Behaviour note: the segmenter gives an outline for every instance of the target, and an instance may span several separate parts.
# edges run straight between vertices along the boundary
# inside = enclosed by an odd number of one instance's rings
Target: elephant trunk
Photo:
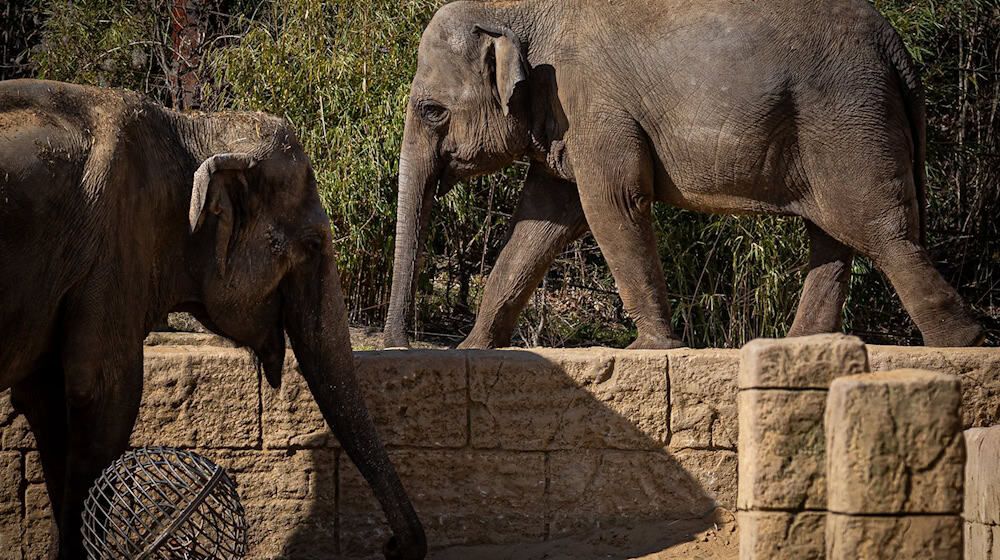
[[[430,216],[440,171],[439,157],[435,146],[413,114],[408,110],[399,167],[398,198],[393,277],[388,311],[384,331],[384,343],[386,347],[408,347],[407,327],[411,320],[416,290],[416,281],[422,262],[422,251],[428,232]]]
[[[346,313],[332,246],[309,266],[301,266],[287,277],[282,288],[284,324],[303,376],[323,415],[341,445],[368,483],[381,504],[394,535],[384,546],[385,557],[391,559],[421,560],[426,554],[426,538],[421,524],[384,447],[381,443],[365,403],[355,374]]]

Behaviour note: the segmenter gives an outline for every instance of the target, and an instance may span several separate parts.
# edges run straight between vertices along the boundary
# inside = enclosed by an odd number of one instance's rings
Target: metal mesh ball
[[[163,447],[147,447],[128,452],[105,470],[90,491],[83,512],[83,541],[90,560],[132,560],[241,559],[246,553],[247,525],[235,484],[218,465],[193,452]]]

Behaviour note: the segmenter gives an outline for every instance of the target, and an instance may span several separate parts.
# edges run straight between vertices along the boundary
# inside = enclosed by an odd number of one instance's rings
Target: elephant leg
[[[878,268],[887,275],[907,311],[922,333],[926,346],[963,346],[981,343],[984,332],[981,326],[973,320],[962,299],[937,270],[926,251],[920,244],[920,220],[911,173],[899,171],[909,167],[908,155],[899,156],[901,161],[872,159],[871,154],[879,154],[881,147],[864,150],[864,142],[859,140],[856,147],[846,147],[835,157],[814,157],[810,159],[830,162],[823,173],[813,173],[817,176],[837,177],[834,182],[814,186],[839,195],[823,197],[818,204],[818,211],[807,217],[839,241],[870,257]],[[845,167],[856,171],[849,179],[841,175]],[[839,170],[835,176],[831,170]]]
[[[59,518],[60,540],[59,560],[84,558],[81,537],[81,512],[89,490],[105,468],[126,451],[139,407],[142,388],[142,350],[137,350],[126,365],[91,362],[66,369],[67,381],[69,432],[63,510]],[[75,381],[69,376],[86,377],[92,380],[100,376],[115,380],[102,390],[82,392],[73,387]],[[70,354],[69,360],[79,359],[76,354]]]
[[[962,299],[936,268],[925,249],[910,239],[897,238],[886,244],[883,249],[872,256],[877,266],[885,273],[896,290],[905,308],[918,327],[927,346],[968,346],[981,344],[984,337],[984,329],[971,318]]]
[[[846,299],[854,254],[852,249],[836,240],[813,223],[807,220],[806,227],[810,245],[809,269],[793,323],[788,333],[789,337],[841,331],[843,308]]]
[[[633,122],[634,130],[618,130],[613,134],[583,142],[585,156],[574,160],[574,171],[577,177],[582,206],[590,228],[613,275],[626,309],[636,323],[638,334],[630,349],[668,349],[685,346],[670,327],[671,313],[663,270],[656,245],[652,222],[651,206],[654,196],[652,160],[645,136]],[[592,129],[602,129],[598,124]]]
[[[58,521],[60,536],[59,560],[86,558],[82,545],[81,530],[83,504],[91,487],[104,469],[126,451],[140,404],[142,388],[143,363],[141,343],[137,342],[134,349],[123,346],[130,337],[114,331],[115,319],[111,317],[113,306],[98,298],[96,306],[91,299],[89,306],[99,307],[100,311],[93,313],[87,306],[70,316],[81,317],[67,333],[62,351],[62,361],[68,426],[65,482],[62,502],[63,506]]]
[[[559,252],[587,231],[587,225],[575,184],[546,174],[535,165],[530,169],[513,218],[509,238],[488,278],[474,327],[458,348],[491,348],[509,346],[515,322]]]
[[[27,419],[36,442],[54,517],[58,521],[63,509],[63,496],[65,489],[67,438],[67,429],[66,406],[63,388],[63,372],[57,361],[47,357],[43,366],[39,368],[29,377],[13,387],[11,391],[11,400],[13,407]]]

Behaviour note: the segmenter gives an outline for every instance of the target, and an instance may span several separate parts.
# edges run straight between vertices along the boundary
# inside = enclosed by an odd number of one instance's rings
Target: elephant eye
[[[300,239],[305,248],[312,253],[321,253],[324,245],[324,239],[318,232],[306,232]]]
[[[432,103],[422,103],[419,110],[422,119],[433,124],[438,124],[444,120],[447,115],[447,109],[439,105]]]

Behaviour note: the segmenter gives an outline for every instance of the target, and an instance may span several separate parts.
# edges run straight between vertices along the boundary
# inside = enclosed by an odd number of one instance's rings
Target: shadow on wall
[[[673,449],[669,446],[670,400],[666,352],[585,351],[393,351],[357,354],[356,365],[372,414],[425,528],[434,559],[633,558],[689,541],[715,524],[714,509],[719,505],[733,509],[736,489],[736,455],[729,449]],[[381,545],[391,535],[377,501],[347,456],[338,449],[336,465],[327,464],[322,453],[312,453],[308,476],[312,499],[283,544],[282,557],[291,560],[327,559],[334,550],[344,558],[380,558]],[[306,407],[302,378],[289,371],[283,388],[270,399],[277,409]],[[302,447],[327,447],[333,438],[326,431],[299,442]],[[310,420],[299,427],[306,432],[316,426],[317,410],[310,409]],[[334,468],[337,476],[322,475]],[[253,530],[266,532],[264,523]]]
[[[338,458],[343,453],[338,450],[333,456],[334,461],[324,460],[330,458],[329,454],[313,453],[309,455],[309,465],[305,473],[311,500],[308,501],[305,511],[300,511],[301,516],[294,524],[294,529],[281,548],[280,559],[297,560],[329,559],[332,552],[339,550],[337,530],[337,476]],[[331,437],[310,437],[306,445],[314,444],[318,446],[324,445]],[[266,523],[252,529],[256,531],[268,531]],[[266,386],[262,389],[266,391],[271,389]]]
[[[735,547],[709,549],[711,543],[687,542],[716,521],[701,516],[715,501],[732,510],[736,491],[736,378],[739,351],[682,349],[668,352],[579,349],[575,350],[362,352],[355,355],[357,372],[373,416],[427,528],[436,560],[465,558],[535,560],[637,557],[675,545],[659,559],[735,558]],[[146,347],[144,396],[132,445],[170,445],[199,451],[224,467],[237,480],[251,527],[251,560],[376,557],[388,533],[382,512],[351,463],[340,453],[289,355],[285,382],[279,391],[264,388],[246,351],[232,348],[177,346]],[[0,393],[0,543],[20,541],[26,559],[46,558],[52,524],[35,445],[24,420],[11,409],[7,393]],[[1000,422],[1000,356],[995,349],[904,348],[868,346],[873,371],[910,368],[952,372],[963,379],[963,428],[990,426]]]
[[[371,414],[426,528],[434,559],[630,559],[683,543],[714,526],[715,518],[705,516],[718,504],[733,510],[736,490],[735,352],[689,350],[667,352],[581,349],[521,351],[396,351],[356,353],[356,368]],[[237,481],[250,526],[250,559],[378,558],[389,532],[384,515],[364,480],[337,445],[289,355],[283,385],[278,391],[263,386],[246,351],[228,348],[160,346],[146,350],[144,399],[132,445],[167,445],[196,450],[224,467]],[[0,404],[0,460],[13,467],[0,472],[0,511],[20,512],[11,519],[0,513],[0,540],[21,538],[27,558],[45,558],[51,521],[34,447],[22,418],[10,411],[3,395]],[[700,543],[687,543],[673,550],[701,552]],[[681,552],[672,558],[694,558]]]

